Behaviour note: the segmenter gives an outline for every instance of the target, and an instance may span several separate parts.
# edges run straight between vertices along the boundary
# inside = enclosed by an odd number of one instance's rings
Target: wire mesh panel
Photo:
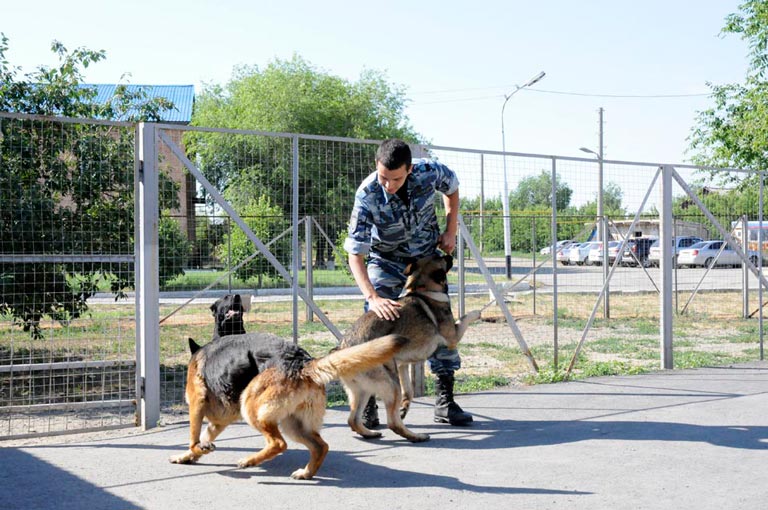
[[[132,425],[135,419],[135,328],[133,303],[119,299],[133,286],[134,190],[135,133],[134,125],[0,114],[0,301],[0,437],[55,433],[86,429]]]
[[[580,373],[606,373],[659,368],[661,274],[659,267],[661,184],[659,165],[517,154],[508,155],[506,161],[497,153],[438,147],[429,149],[431,154],[456,171],[461,179],[462,212],[469,231],[495,281],[499,285],[525,344],[530,345],[532,357],[546,370],[573,364]],[[674,265],[675,340],[676,366],[683,367],[760,358],[758,276],[745,273],[741,262],[733,263],[732,252],[725,251],[720,262],[711,269]],[[741,193],[755,177],[746,175],[728,190],[710,183],[727,175],[689,168],[680,171],[681,181],[688,182],[705,203],[712,203],[713,214],[738,237],[755,238],[748,254],[754,262],[759,261],[756,222],[758,185],[743,197]],[[492,341],[480,331],[489,327],[483,324],[468,333],[462,347],[465,370],[481,374],[518,373],[531,368],[514,330],[494,331]],[[698,241],[722,239],[707,216],[675,180],[673,195],[672,233],[678,251]],[[507,320],[494,305],[486,280],[476,274],[478,262],[466,253],[466,308],[483,306],[485,323]],[[505,226],[501,201],[506,187],[509,195],[509,226]],[[729,328],[712,328],[712,320],[728,320]],[[511,270],[503,268],[507,250],[511,251]],[[552,240],[559,241],[552,259]],[[598,210],[598,198],[602,198],[602,216]]]
[[[414,145],[415,157],[435,158],[456,172],[460,182],[463,244],[449,278],[455,315],[482,308],[483,320],[470,328],[462,343],[462,378],[518,379],[536,371],[557,374],[566,366],[586,375],[658,368],[662,316],[660,252],[662,193],[659,165]],[[134,423],[136,310],[131,295],[134,279],[134,202],[137,152],[134,125],[0,114],[0,286],[0,437],[130,425]],[[159,125],[157,145],[160,217],[158,222],[160,306],[159,368],[161,405],[166,417],[182,412],[190,338],[203,345],[215,336],[214,304],[226,294],[239,294],[246,308],[241,321],[246,332],[272,332],[299,343],[314,355],[325,355],[362,312],[363,300],[348,269],[343,245],[357,187],[373,170],[377,142],[327,137]],[[674,325],[675,367],[700,366],[762,357],[759,271],[765,248],[760,209],[763,182],[757,174],[677,167],[672,182],[672,258]],[[342,398],[338,385],[328,388],[331,404]],[[444,223],[442,204],[437,198],[438,220]]]

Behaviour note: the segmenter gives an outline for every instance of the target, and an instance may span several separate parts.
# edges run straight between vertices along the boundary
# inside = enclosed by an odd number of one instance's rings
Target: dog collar
[[[449,294],[445,293],[433,291],[417,291],[417,293],[424,296],[439,302],[450,302]]]

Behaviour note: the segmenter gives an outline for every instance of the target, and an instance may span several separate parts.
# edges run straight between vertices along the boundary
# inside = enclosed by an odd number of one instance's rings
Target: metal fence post
[[[744,319],[749,318],[750,314],[749,303],[749,295],[750,287],[749,285],[750,271],[746,263],[742,262],[741,266],[742,272],[742,315]],[[748,219],[747,215],[741,215],[741,230],[742,234],[741,236],[744,249],[748,254],[749,248],[749,238]]]
[[[556,158],[552,157],[551,182],[551,205],[552,209],[551,220],[551,244],[552,268],[553,272],[552,276],[553,294],[553,361],[554,369],[557,370],[559,365],[558,330],[558,296],[557,273],[557,253],[556,249],[558,240],[557,227],[557,165]]]
[[[661,249],[660,268],[661,280],[660,291],[660,336],[661,368],[668,369],[673,369],[672,329],[673,313],[672,301],[673,277],[672,267],[673,263],[672,216],[672,168],[664,165],[661,169],[661,194],[660,223],[659,230],[660,236],[659,241]]]
[[[763,280],[764,282],[763,271],[764,243],[765,241],[763,228],[764,192],[764,182],[765,176],[764,172],[759,172],[759,178],[760,182],[759,189],[759,196],[758,219],[759,223],[758,234],[758,251],[759,255],[758,274],[758,294],[759,312],[758,319],[759,341],[759,359],[764,361],[764,334],[763,295]]]
[[[293,339],[295,343],[298,343],[299,334],[298,325],[298,307],[299,291],[300,287],[299,282],[299,274],[301,267],[301,254],[299,244],[299,150],[298,144],[299,140],[298,136],[292,136],[292,234],[292,298],[292,313]]]
[[[305,216],[305,262],[306,293],[309,299],[313,299],[313,252],[312,223],[312,216]],[[313,322],[314,315],[310,306],[305,304],[306,318],[306,322]]]
[[[464,251],[465,249],[463,237],[460,230],[457,235],[457,243],[456,247],[457,255],[458,287],[458,312],[459,318],[465,314],[465,295],[466,291],[465,272],[465,256]]]
[[[141,123],[139,127],[140,139],[140,152],[138,193],[136,201],[137,229],[136,255],[137,259],[135,275],[137,324],[136,331],[137,355],[137,390],[139,394],[139,422],[143,430],[155,427],[158,422],[160,413],[159,358],[159,260],[158,237],[159,209],[157,155],[157,130],[155,125],[150,123]]]

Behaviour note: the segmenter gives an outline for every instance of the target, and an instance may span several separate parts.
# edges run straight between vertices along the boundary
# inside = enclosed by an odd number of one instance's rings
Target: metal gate
[[[132,299],[116,299],[120,292],[133,285],[134,247],[134,206],[136,125],[127,123],[40,117],[0,113],[0,221],[2,232],[0,250],[0,437],[17,437],[129,426],[136,423],[135,307]]]

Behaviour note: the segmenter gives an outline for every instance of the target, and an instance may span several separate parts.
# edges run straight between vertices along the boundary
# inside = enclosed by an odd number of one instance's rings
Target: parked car
[[[722,266],[736,266],[741,265],[742,261],[736,252],[728,243],[717,258],[717,255],[725,241],[721,240],[711,240],[697,243],[679,252],[677,262],[682,267],[694,267],[699,266],[703,267]],[[753,253],[749,256],[755,264],[758,260],[758,256]]]
[[[586,264],[588,265],[592,265],[588,258],[591,250],[600,243],[596,242],[586,242],[578,245],[577,247],[571,246],[569,250],[569,260],[571,264],[582,265]]]
[[[561,247],[567,247],[572,244],[573,244],[574,240],[561,240],[556,243],[556,250],[560,248]],[[544,247],[540,250],[540,254],[543,255],[549,255],[551,250],[551,245],[550,247],[549,245]]]
[[[639,264],[643,267],[648,267],[649,263],[650,246],[658,239],[655,237],[634,237],[629,239],[628,238],[621,260],[622,265],[634,266]]]
[[[570,250],[574,248],[578,248],[581,243],[573,243],[566,246],[559,251],[556,255],[556,260],[564,265],[570,265]]]
[[[677,236],[672,238],[673,250],[673,264],[676,264],[677,257],[680,251],[681,250],[689,247],[704,240],[695,236]],[[660,241],[658,240],[651,245],[649,256],[648,258],[650,265],[658,267],[661,256],[661,250]]]
[[[602,242],[596,242],[596,245],[591,248],[588,258],[588,260],[591,264],[598,265],[602,265],[603,259],[603,247]],[[608,241],[608,248],[609,264],[612,263],[616,256],[620,242],[618,241]]]

